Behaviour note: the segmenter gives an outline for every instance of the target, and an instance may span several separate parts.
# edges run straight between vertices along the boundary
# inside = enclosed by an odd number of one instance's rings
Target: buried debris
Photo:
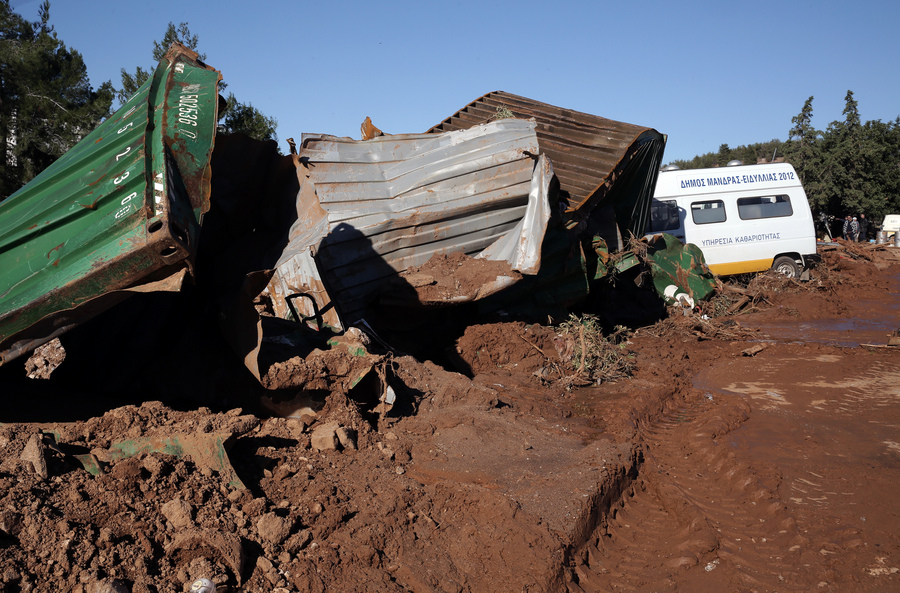
[[[230,414],[223,417],[221,430],[210,428],[210,432],[196,431],[169,431],[162,435],[131,438],[113,441],[106,446],[92,448],[88,452],[84,446],[75,447],[64,442],[63,435],[69,434],[69,424],[54,424],[31,435],[21,455],[21,460],[29,463],[40,477],[47,479],[50,474],[47,462],[49,452],[75,461],[88,473],[97,476],[106,471],[110,465],[122,460],[136,457],[145,458],[150,454],[159,453],[181,459],[190,459],[198,471],[206,475],[218,475],[224,484],[236,489],[244,489],[245,485],[234,470],[227,453],[236,437],[251,431],[259,425],[259,420],[255,416]]]
[[[214,472],[219,475],[223,482],[233,488],[246,488],[234,470],[227,456],[226,447],[233,435],[229,433],[209,434],[201,433],[199,434],[183,434],[152,438],[132,439],[114,443],[106,450],[95,450],[91,453],[102,462],[107,463],[127,458],[156,452],[174,456],[179,458],[188,456],[200,470]]]
[[[483,313],[525,301],[560,310],[589,294],[594,254],[582,252],[584,237],[601,237],[618,252],[628,237],[642,234],[666,138],[655,130],[563,109],[504,93],[487,94],[475,103],[505,101],[504,118],[493,107],[483,119],[468,108],[424,134],[387,135],[367,120],[362,141],[305,133],[288,156],[277,155],[272,145],[236,136],[216,137],[219,73],[198,61],[195,54],[175,44],[149,81],[124,107],[44,173],[1,205],[10,228],[0,227],[0,261],[14,262],[0,279],[0,327],[0,365],[93,318],[134,293],[193,293],[179,300],[171,311],[217,327],[261,383],[272,365],[307,353],[298,342],[272,356],[271,340],[284,332],[259,312],[320,332],[341,333],[366,319],[380,332],[392,326],[381,318],[385,310],[441,316],[448,307],[477,303]],[[105,330],[79,334],[79,350],[110,348]],[[50,232],[43,213],[33,220],[15,213],[60,210]],[[591,163],[588,175],[572,175],[571,159]],[[187,109],[200,111],[189,127],[177,116]],[[146,315],[149,306],[128,308],[132,316]],[[84,253],[91,253],[91,266],[79,262]],[[184,291],[185,280],[196,280],[196,287]],[[555,172],[552,159],[558,159],[563,170]],[[86,355],[69,366],[86,365]]]
[[[705,263],[702,252],[693,244],[683,244],[673,235],[663,233],[651,237],[648,242],[647,258],[651,271],[653,285],[657,292],[663,296],[667,304],[677,304],[686,309],[685,314],[689,313],[699,302],[707,299],[713,294],[717,286],[716,276],[710,272]]]
[[[201,578],[196,580],[191,584],[190,589],[191,593],[216,593],[217,588],[214,582],[209,579],[205,578]]]
[[[887,336],[888,337],[888,341],[886,345],[870,344],[860,344],[860,346],[869,349],[886,349],[891,350],[895,349],[900,350],[900,329],[897,329]]]
[[[123,274],[134,254],[106,277],[80,276],[73,264],[69,277],[54,276],[46,265],[39,290],[0,300],[0,346],[5,347],[3,363],[84,322],[92,325],[61,338],[70,376],[92,384],[100,374],[95,366],[111,349],[133,351],[135,361],[172,330],[186,337],[175,346],[156,349],[174,360],[190,360],[214,341],[228,344],[270,396],[262,399],[269,411],[312,425],[327,393],[351,393],[376,415],[390,412],[397,400],[390,361],[422,338],[491,314],[545,322],[568,318],[570,308],[592,298],[600,309],[605,288],[627,277],[689,315],[715,291],[716,283],[697,248],[662,233],[641,241],[666,138],[655,130],[563,109],[502,92],[488,94],[424,134],[387,135],[367,120],[362,141],[307,133],[282,157],[273,145],[235,136],[214,137],[219,75],[178,45],[172,47],[148,86],[96,132],[61,159],[74,172],[101,164],[114,192],[128,179],[127,202],[110,211],[85,210],[80,216],[119,230],[174,238],[168,243],[151,242],[156,264]],[[59,205],[65,196],[96,191],[73,181],[64,195],[40,177],[2,206]],[[628,365],[599,369],[579,341],[580,352],[570,381],[608,381],[628,374]],[[161,102],[163,115],[189,103],[205,110],[202,135],[149,108]],[[204,458],[216,458],[223,442],[189,442],[179,433],[169,441],[130,443],[131,449],[205,447]],[[36,261],[51,248],[17,233],[0,242],[0,257],[16,257],[18,245],[33,245]],[[111,313],[99,314],[132,292],[154,293],[171,291],[171,300],[128,299]],[[95,138],[129,134],[137,129],[133,144],[115,151]],[[86,234],[83,223],[58,228],[60,246]],[[47,290],[50,286],[85,286],[76,299]],[[19,313],[34,308],[34,327],[18,328]],[[138,364],[116,371],[123,382],[141,374]],[[185,388],[189,392],[196,372],[185,368]],[[225,463],[208,465],[233,480]],[[18,277],[7,276],[10,285],[20,286]],[[338,446],[351,449],[351,436]],[[127,147],[128,164],[119,163]],[[113,195],[101,194],[100,206]]]
[[[153,453],[160,453],[178,458],[189,457],[201,472],[215,473],[230,487],[243,489],[245,486],[234,470],[228,458],[227,449],[234,436],[232,433],[188,433],[156,437],[129,439],[112,443],[107,449],[95,448],[88,453],[72,455],[86,471],[93,475],[99,475],[107,465],[123,459],[144,456]],[[47,433],[55,440],[56,436],[51,433]]]
[[[752,357],[766,349],[767,345],[765,344],[758,344],[743,350],[740,353],[744,356]]]

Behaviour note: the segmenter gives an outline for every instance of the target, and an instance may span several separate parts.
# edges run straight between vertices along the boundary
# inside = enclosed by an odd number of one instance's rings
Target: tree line
[[[199,40],[185,23],[169,23],[161,41],[154,41],[149,68],[122,69],[119,88],[108,81],[93,89],[81,54],[59,39],[50,22],[50,0],[42,2],[37,21],[29,21],[12,11],[9,0],[0,0],[0,202],[19,189],[96,127],[145,82],[170,45],[177,41],[197,52]],[[900,213],[900,117],[886,124],[878,120],[862,123],[852,91],[846,92],[844,120],[831,122],[823,132],[812,127],[813,97],[809,97],[799,114],[793,118],[787,141],[773,140],[734,148],[722,143],[718,151],[671,163],[685,169],[722,166],[736,159],[748,164],[782,158],[794,165],[804,184],[811,206],[818,216],[841,218],[848,214],[865,213],[870,220],[878,221],[888,213]],[[275,119],[262,114],[249,103],[242,103],[230,92],[226,98],[227,106],[220,115],[219,132],[226,133],[242,132],[259,140],[277,140]]]
[[[191,33],[186,23],[169,23],[161,41],[155,41],[151,56],[154,62],[146,70],[139,65],[132,73],[122,68],[120,85],[117,89],[110,80],[95,88],[91,86],[82,54],[61,41],[50,22],[50,1],[46,0],[41,4],[37,21],[29,21],[13,11],[8,0],[0,0],[0,201],[17,191],[94,129],[117,108],[131,97],[150,76],[170,45],[176,41],[197,52],[199,38]],[[276,140],[277,120],[263,114],[250,104],[239,101],[229,92],[218,126],[219,133],[243,133],[260,140]],[[220,92],[227,86],[223,81]]]
[[[798,115],[792,118],[787,141],[773,140],[732,149],[723,143],[717,152],[694,157],[691,161],[673,161],[674,165],[684,169],[724,166],[731,160],[739,160],[748,164],[782,158],[794,166],[803,184],[812,209],[817,216],[836,221],[847,215],[855,216],[864,213],[868,219],[878,222],[887,214],[900,214],[900,116],[890,123],[872,119],[862,124],[853,92],[848,90],[845,98],[844,119],[831,122],[825,130],[817,130],[812,124],[814,96],[807,99]]]

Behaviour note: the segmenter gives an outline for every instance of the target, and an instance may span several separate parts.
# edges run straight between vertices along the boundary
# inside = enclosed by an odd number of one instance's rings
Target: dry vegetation
[[[598,317],[591,315],[584,315],[580,317],[572,315],[569,319],[558,326],[557,350],[561,361],[568,371],[563,374],[562,382],[567,386],[598,384],[605,382],[611,382],[631,376],[635,369],[634,355],[628,351],[625,341],[629,332],[625,327],[617,326],[611,334],[604,335]]]

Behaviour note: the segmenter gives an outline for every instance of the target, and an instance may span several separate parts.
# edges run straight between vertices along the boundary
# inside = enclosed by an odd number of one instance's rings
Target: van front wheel
[[[800,274],[800,267],[793,258],[786,256],[781,256],[774,260],[772,268],[779,273],[789,278],[797,278]]]

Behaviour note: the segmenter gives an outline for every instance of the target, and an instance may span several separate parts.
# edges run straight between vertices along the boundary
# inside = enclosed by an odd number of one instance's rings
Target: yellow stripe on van
[[[767,258],[769,259],[751,260],[708,265],[711,271],[719,275],[733,275],[767,270],[773,265],[773,258]]]

